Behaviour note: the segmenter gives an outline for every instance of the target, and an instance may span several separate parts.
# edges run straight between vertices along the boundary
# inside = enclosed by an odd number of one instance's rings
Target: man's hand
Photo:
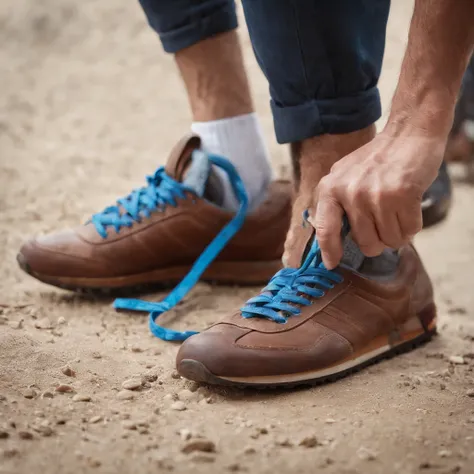
[[[333,166],[330,173],[322,179],[316,191],[316,212],[309,219],[316,230],[316,234],[322,253],[323,262],[328,269],[336,268],[342,257],[341,226],[344,213],[348,216],[353,238],[366,256],[375,256],[380,254],[385,247],[398,248],[410,240],[422,227],[421,201],[423,194],[436,177],[443,157],[446,139],[413,132],[393,134],[385,131],[375,137],[371,142],[342,159]]]

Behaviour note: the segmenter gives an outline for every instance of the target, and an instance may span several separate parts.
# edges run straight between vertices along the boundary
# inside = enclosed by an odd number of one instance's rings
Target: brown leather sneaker
[[[392,253],[394,263],[390,275],[383,271],[378,273],[364,263],[357,272],[341,266],[331,272],[322,266],[318,244],[314,241],[299,269],[284,269],[277,273],[260,295],[248,301],[245,307],[209,329],[186,340],[180,349],[177,358],[177,369],[182,376],[192,380],[214,384],[267,388],[285,385],[291,386],[331,381],[381,359],[410,349],[431,338],[436,331],[436,314],[431,283],[413,246],[403,247],[397,255]]]
[[[174,149],[165,168],[161,168],[148,180],[147,185],[98,214],[94,215],[88,223],[75,229],[31,240],[22,247],[18,256],[19,266],[32,276],[45,283],[71,290],[103,290],[133,288],[151,284],[170,285],[181,280],[206,247],[224,226],[233,218],[234,214],[219,207],[219,182],[208,161],[194,167],[193,151],[200,147],[200,139],[194,135],[183,139]],[[204,279],[221,283],[244,284],[260,284],[267,281],[281,266],[280,261],[291,212],[291,184],[285,181],[276,181],[270,185],[266,201],[246,218],[242,227],[203,275]]]

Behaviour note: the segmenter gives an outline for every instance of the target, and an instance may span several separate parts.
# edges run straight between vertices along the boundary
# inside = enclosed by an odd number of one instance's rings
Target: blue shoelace
[[[326,290],[333,288],[335,284],[343,282],[343,277],[334,271],[327,270],[321,260],[321,252],[317,241],[314,237],[311,246],[302,265],[298,269],[290,268],[285,268],[276,273],[267,286],[263,289],[261,294],[247,301],[246,305],[241,308],[242,316],[246,318],[264,318],[282,324],[286,323],[289,316],[298,316],[301,312],[301,307],[308,306],[312,303],[312,299],[324,297]]]
[[[107,238],[107,226],[114,227],[115,231],[119,232],[122,227],[131,227],[135,222],[139,222],[143,218],[150,217],[151,213],[156,211],[163,210],[167,206],[177,206],[176,198],[186,198],[186,192],[193,192],[193,190],[176,181],[166,174],[164,167],[160,167],[152,176],[147,176],[147,186],[132,191],[128,196],[117,200],[117,205],[108,207],[103,211],[92,216],[91,221],[102,238]]]
[[[198,258],[189,272],[177,286],[161,302],[149,302],[137,299],[119,298],[115,300],[113,305],[115,309],[149,312],[149,327],[152,333],[158,338],[169,341],[182,341],[197,333],[196,331],[177,331],[157,325],[156,319],[165,312],[173,308],[180,302],[196,284],[205,270],[243,225],[248,210],[248,197],[243,183],[235,167],[227,160],[221,157],[209,154],[208,158],[212,164],[224,170],[228,176],[234,192],[239,202],[239,209],[233,218],[218,234]],[[93,216],[92,221],[101,235],[101,230],[106,233],[106,225],[117,226],[132,225],[133,221],[150,211],[169,205],[176,205],[175,196],[185,197],[185,191],[195,192],[169,177],[161,167],[152,178],[148,178],[148,187],[137,190],[126,198],[117,202],[127,211],[128,215],[121,215],[118,206],[109,207],[103,213]]]

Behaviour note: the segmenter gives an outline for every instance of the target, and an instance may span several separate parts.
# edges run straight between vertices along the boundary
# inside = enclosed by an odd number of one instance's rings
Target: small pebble
[[[54,394],[53,393],[49,391],[46,391],[42,393],[41,398],[45,399],[46,398],[53,398],[54,396]]]
[[[216,457],[211,454],[200,453],[196,453],[191,456],[191,461],[199,463],[211,463],[215,462],[215,458]]]
[[[46,425],[42,425],[42,426],[36,428],[35,431],[39,432],[42,436],[47,437],[51,436],[54,433],[52,428],[51,427]]]
[[[471,398],[474,398],[474,389],[469,389],[466,393],[467,396]]]
[[[5,396],[0,394],[0,402],[5,401],[7,400]]]
[[[192,432],[188,429],[182,429],[178,432],[182,441],[187,441],[192,438]]]
[[[180,374],[176,371],[173,371],[171,374],[171,378],[174,379],[181,379],[181,378]]]
[[[181,401],[177,401],[172,404],[171,405],[171,409],[177,411],[182,411],[186,410],[186,405]]]
[[[29,440],[33,439],[33,434],[27,431],[19,431],[18,434],[20,438],[21,439],[25,440]]]
[[[0,439],[5,439],[9,438],[9,433],[6,431],[0,430]]]
[[[237,472],[241,470],[241,467],[239,463],[234,463],[227,466],[227,470],[229,470],[231,472]]]
[[[24,398],[31,399],[35,398],[37,394],[36,393],[32,388],[27,388],[23,393]]]
[[[122,422],[122,424],[123,428],[129,430],[136,430],[137,428],[137,424],[134,422],[130,420],[126,420]]]
[[[44,330],[53,328],[53,325],[49,318],[46,317],[39,320],[35,321],[34,326],[38,329],[44,329]]]
[[[203,438],[196,438],[198,439],[191,440],[185,443],[181,449],[182,452],[187,454],[196,451],[212,453],[216,451],[215,443],[210,440]]]
[[[23,320],[18,320],[20,321],[10,321],[8,322],[8,326],[13,329],[22,329],[23,327]]]
[[[128,390],[136,390],[142,386],[142,382],[141,378],[136,377],[129,379],[125,380],[122,384],[122,388]]]
[[[100,353],[96,352],[92,352],[92,358],[97,359],[101,359],[102,357],[102,355]]]
[[[327,418],[325,421],[326,424],[332,424],[336,423],[336,420],[332,418]]]
[[[128,390],[122,390],[117,393],[116,398],[120,400],[130,400],[134,399],[134,393]]]
[[[147,382],[152,383],[156,382],[158,378],[157,374],[153,373],[147,373],[143,375],[143,379]]]
[[[60,369],[63,374],[70,377],[74,377],[76,376],[76,372],[68,365],[61,367]]]
[[[292,447],[293,445],[293,443],[288,439],[290,438],[280,438],[276,440],[276,444],[277,446],[286,447]]]
[[[63,325],[67,323],[66,319],[62,316],[58,318],[57,323],[59,325]]]
[[[200,386],[198,382],[191,382],[187,384],[188,389],[192,392],[196,392],[200,387]]]
[[[94,424],[95,424],[99,422],[103,420],[102,416],[98,415],[99,416],[95,416],[91,418],[90,417],[89,423]]]
[[[139,353],[143,352],[143,348],[140,347],[136,345],[132,345],[131,347],[131,351],[135,353]]]
[[[365,447],[360,447],[357,451],[357,456],[362,460],[368,461],[372,461],[377,459],[377,457],[376,453],[369,449]]]
[[[453,364],[461,365],[465,364],[465,361],[463,357],[461,356],[454,355],[449,357],[449,362]]]
[[[91,397],[89,395],[83,394],[77,394],[73,396],[72,400],[75,402],[89,402],[91,401]]]
[[[315,436],[309,436],[304,438],[299,442],[300,447],[301,446],[303,446],[307,448],[311,448],[321,445]]]
[[[257,453],[255,448],[251,446],[247,446],[244,450],[244,454],[248,455],[253,454]]]
[[[178,396],[179,400],[186,401],[190,401],[195,400],[198,398],[198,394],[189,390],[185,389],[184,389],[179,392],[178,391]]]
[[[452,456],[452,452],[449,450],[440,450],[438,453],[438,455],[442,458],[448,458]]]
[[[54,391],[61,393],[70,393],[74,392],[74,390],[71,386],[67,385],[60,385],[54,389],[56,390]]]

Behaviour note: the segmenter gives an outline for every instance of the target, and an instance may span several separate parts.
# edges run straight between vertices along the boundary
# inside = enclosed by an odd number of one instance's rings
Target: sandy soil
[[[0,473],[81,473],[184,472],[327,473],[474,473],[474,397],[468,397],[474,386],[474,296],[472,279],[474,263],[474,190],[461,183],[456,184],[454,209],[445,224],[418,236],[418,247],[435,282],[440,316],[440,336],[429,345],[334,384],[290,392],[229,391],[196,386],[176,377],[173,367],[177,347],[150,337],[145,317],[114,313],[108,301],[89,299],[42,285],[20,272],[14,259],[19,245],[29,235],[74,225],[127,191],[166,159],[167,150],[190,125],[185,98],[171,58],[163,55],[136,2],[49,0],[3,0],[0,5],[0,265]],[[172,316],[178,327],[203,328],[252,295],[256,289],[215,288],[202,284]],[[399,0],[393,5],[382,86],[385,106],[394,87],[406,36],[412,2]],[[257,104],[269,141],[277,174],[288,170],[287,150],[273,141],[266,85],[252,56],[248,38],[243,31],[247,59]],[[215,443],[215,453],[183,453],[187,437],[200,435]],[[122,383],[131,377],[140,388],[123,393]],[[70,386],[72,393],[58,393],[57,385]],[[464,364],[452,363],[451,356],[464,356]],[[68,376],[67,364],[76,376]],[[124,393],[134,398],[123,401]]]

